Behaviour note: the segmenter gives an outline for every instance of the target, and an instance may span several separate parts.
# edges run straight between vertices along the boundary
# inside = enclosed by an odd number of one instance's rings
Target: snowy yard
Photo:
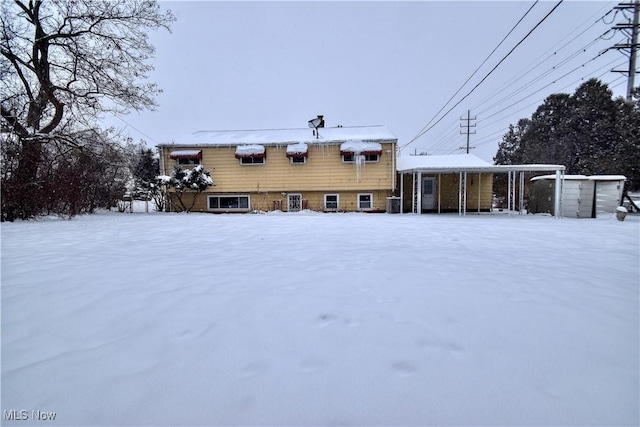
[[[67,220],[48,220],[2,224],[2,424],[7,425],[604,425],[639,425],[639,347],[640,217],[560,220],[544,216],[479,216],[356,214],[301,214],[236,215],[107,213]],[[37,421],[38,414],[55,420]]]

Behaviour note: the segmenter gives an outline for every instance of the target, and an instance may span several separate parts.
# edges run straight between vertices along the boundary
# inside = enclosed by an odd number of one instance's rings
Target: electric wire
[[[561,5],[565,0],[561,0],[526,34],[492,69],[491,69],[479,83],[475,85],[472,89],[446,112],[443,116],[430,126],[422,131],[406,144],[400,147],[400,151],[422,136],[436,125],[481,85],[515,50]]]
[[[551,72],[556,71],[579,54],[585,52],[597,42],[600,40],[610,40],[613,36],[605,39],[606,34],[612,30],[607,31],[579,50],[573,53],[572,55],[537,78],[526,84],[500,101],[498,101],[483,111],[489,111],[490,109],[500,105],[511,97],[515,93],[520,93],[520,91],[528,88],[536,82],[540,80]],[[505,108],[498,111],[487,117],[485,117],[475,124],[481,125],[486,119],[493,117],[513,107],[539,92],[563,79],[578,70],[585,67],[589,63],[594,61],[610,49],[605,49],[595,57],[557,78],[551,83],[546,85]],[[599,22],[604,20],[613,10],[612,8],[604,15],[592,23],[589,27],[578,34],[578,36],[572,38],[569,42],[564,44],[561,49],[565,47]],[[474,146],[479,146],[494,141],[493,137],[509,128],[503,128],[503,129],[488,136],[486,141],[475,141]],[[521,111],[539,103],[545,99],[541,99],[516,111]],[[440,143],[432,146],[431,150],[443,148],[444,140]],[[583,77],[565,87],[569,87],[587,78]],[[607,66],[616,61],[616,58],[608,63],[593,72],[597,71]],[[484,126],[489,126],[500,120],[503,120],[509,117],[507,116]],[[605,71],[599,78],[610,71]],[[554,52],[555,56],[560,49]],[[481,130],[480,126],[478,126],[478,130]],[[620,86],[618,84],[612,87]],[[458,150],[455,147],[453,151]],[[511,111],[510,116],[513,114]]]
[[[527,75],[531,73],[555,56],[566,47],[589,30],[613,11],[615,9],[610,7],[609,11],[599,18],[594,21],[586,28],[567,42],[558,48],[555,48],[579,29],[577,29],[569,34],[546,52],[553,52],[549,54],[544,53],[540,55],[525,67],[523,68],[521,72],[514,75],[500,90],[488,97],[478,104],[470,108],[473,112],[489,100],[500,94]],[[590,22],[593,18],[595,16],[599,15],[607,6],[592,15],[586,22]],[[612,30],[610,29],[594,40],[602,39],[603,36]],[[528,70],[527,71],[523,73],[524,70]]]
[[[489,54],[458,89],[440,109],[434,116],[420,131],[421,132],[440,114],[467,84],[477,73],[481,68],[491,57],[496,51],[505,41],[524,19],[531,11],[540,0],[536,0],[520,19],[516,23],[503,38],[498,44]]]

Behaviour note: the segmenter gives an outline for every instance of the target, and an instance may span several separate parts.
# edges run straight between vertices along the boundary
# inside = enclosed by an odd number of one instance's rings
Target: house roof
[[[397,171],[402,172],[422,171],[431,170],[462,170],[479,167],[482,168],[491,166],[489,163],[471,154],[462,154],[458,155],[441,155],[399,156],[397,159]]]
[[[411,173],[415,172],[430,173],[450,173],[454,172],[493,173],[504,173],[512,171],[548,171],[565,170],[565,166],[561,165],[534,164],[516,165],[493,165],[479,158],[472,154],[457,154],[459,155],[419,156],[399,156],[397,159],[396,168],[399,173]]]
[[[279,145],[303,142],[321,144],[341,143],[352,140],[367,141],[397,141],[397,137],[384,126],[380,125],[369,126],[318,128],[318,138],[313,134],[314,128],[244,130],[198,131],[186,137],[174,142],[160,144],[161,147],[183,146],[188,147],[227,146],[232,146],[248,144]]]

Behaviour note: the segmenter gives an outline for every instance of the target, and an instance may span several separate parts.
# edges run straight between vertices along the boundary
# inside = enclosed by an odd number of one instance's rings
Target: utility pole
[[[637,54],[639,44],[638,41],[638,36],[640,32],[640,0],[636,0],[633,2],[621,3],[613,9],[624,10],[633,9],[633,19],[629,22],[616,24],[613,28],[615,30],[622,30],[628,35],[628,43],[624,44],[617,44],[612,47],[619,50],[626,49],[630,49],[628,70],[611,70],[614,72],[619,72],[626,73],[628,77],[626,99],[628,103],[632,102],[632,93],[635,87],[635,81]]]
[[[460,127],[467,129],[461,130],[459,134],[466,134],[466,153],[469,154],[469,150],[476,147],[470,147],[470,135],[476,133],[475,130],[471,131],[471,128],[475,128],[476,124],[470,122],[473,120],[477,120],[475,116],[471,117],[470,110],[468,110],[466,118],[461,116],[460,121],[466,121],[466,124],[460,124]],[[461,149],[465,150],[465,147],[458,147]]]

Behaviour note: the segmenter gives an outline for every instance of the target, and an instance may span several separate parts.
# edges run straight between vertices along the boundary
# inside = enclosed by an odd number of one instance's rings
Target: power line
[[[491,69],[479,83],[475,86],[463,97],[455,104],[439,119],[429,127],[422,131],[406,144],[399,149],[401,150],[426,133],[436,125],[472,93],[506,60],[542,23],[562,4],[564,0],[560,0],[552,9],[552,10],[545,15],[518,43]]]
[[[503,38],[498,44],[489,54],[458,89],[440,109],[434,116],[419,132],[419,134],[427,128],[431,123],[449,104],[476,74],[481,68],[490,58],[496,51],[505,41],[518,26],[523,20],[537,4],[539,0],[536,0],[534,3],[516,23]]]
[[[127,125],[135,130],[139,133],[147,138],[153,142],[157,144],[159,144],[159,142],[157,141],[152,137],[146,134],[134,126],[129,123],[125,120],[118,114],[114,112],[112,112],[113,116],[117,118]]]
[[[570,34],[566,36],[559,42],[546,52],[552,52],[543,59],[545,52],[532,61],[527,66],[522,69],[527,71],[522,74],[522,71],[511,78],[508,84],[504,85],[501,89],[471,108],[473,110],[477,111],[480,106],[504,91],[541,66],[546,62],[557,55],[562,50],[594,26],[599,22],[604,20],[605,17],[615,10],[611,7],[609,11],[599,18],[594,21],[586,28],[563,45],[558,48],[555,47],[559,45],[574,33],[577,29]],[[601,9],[590,17],[587,21],[588,23],[595,16],[599,15],[606,7]],[[608,32],[612,32],[612,29],[608,29],[605,33],[595,39],[594,42],[604,37]],[[587,49],[589,45],[579,50]],[[576,56],[575,52],[572,56]]]

